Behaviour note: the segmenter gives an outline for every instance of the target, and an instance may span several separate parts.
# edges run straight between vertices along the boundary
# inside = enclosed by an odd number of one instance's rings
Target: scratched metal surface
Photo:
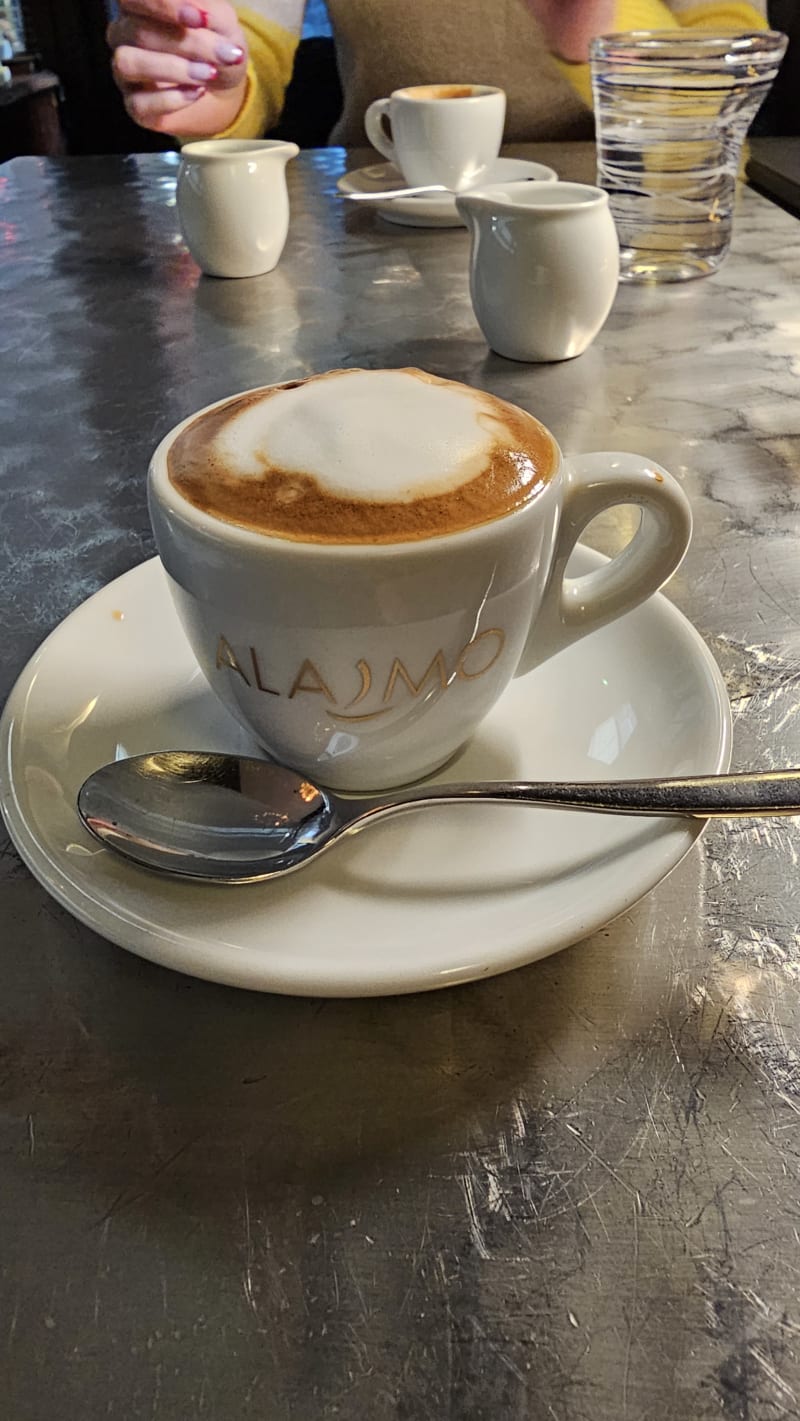
[[[0,861],[0,1199],[0,1389],[8,1421],[61,1417],[357,1419],[763,1421],[800,1414],[800,1059],[798,825],[782,822],[714,828],[674,874],[635,909],[585,943],[515,975],[444,993],[389,1001],[314,1002],[248,995],[173,975],[113,949],[58,909],[5,845]],[[17,161],[0,170],[2,407],[0,569],[2,698],[44,635],[87,595],[152,552],[142,485],[146,457],[160,434],[191,409],[238,388],[350,361],[419,364],[531,403],[571,449],[623,446],[648,451],[680,476],[697,513],[694,545],[669,594],[703,632],[724,671],[734,709],[736,767],[800,762],[799,223],[751,192],[742,194],[733,256],[718,277],[680,289],[622,291],[604,333],[580,361],[537,369],[489,357],[471,316],[465,286],[466,234],[393,229],[335,202],[342,153],[304,154],[291,169],[293,222],[285,258],[272,276],[246,283],[202,281],[175,234],[174,158]],[[591,153],[562,147],[555,160],[565,175],[592,175]],[[611,551],[622,533],[611,518],[596,530],[597,545]]]

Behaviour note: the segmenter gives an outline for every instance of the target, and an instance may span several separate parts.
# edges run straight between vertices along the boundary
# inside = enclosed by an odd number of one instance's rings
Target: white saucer
[[[400,225],[424,227],[455,227],[463,225],[456,208],[454,195],[446,193],[361,203],[375,209],[384,219]],[[400,171],[390,162],[382,162],[346,173],[337,181],[337,188],[344,193],[351,192],[366,193],[372,191],[403,190],[407,185]],[[481,178],[480,185],[518,180],[554,181],[558,178],[555,170],[542,164],[521,159],[499,158]]]
[[[196,666],[172,608],[161,565],[153,559],[120,578],[80,606],[51,634],[19,678],[0,721],[3,811],[15,846],[30,869],[57,901],[99,934],[145,958],[196,976],[248,988],[306,995],[374,995],[430,989],[495,974],[538,959],[595,931],[639,899],[678,863],[700,832],[700,823],[662,819],[630,819],[510,806],[438,807],[382,825],[331,851],[314,866],[275,883],[234,887],[199,886],[158,877],[121,860],[85,834],[74,810],[76,791],[89,772],[116,757],[168,748],[251,750],[245,736],[216,701]],[[716,772],[728,767],[731,715],[721,675],[697,633],[663,596],[657,598],[512,684],[467,749],[441,778],[542,778],[588,779]],[[579,574],[602,560],[580,548],[573,569]]]

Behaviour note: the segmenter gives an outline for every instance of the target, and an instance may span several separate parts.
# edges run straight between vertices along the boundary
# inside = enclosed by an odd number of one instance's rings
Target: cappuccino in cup
[[[416,370],[338,370],[232,397],[189,418],[163,439],[150,462],[149,501],[156,541],[183,627],[211,687],[266,752],[331,788],[365,792],[386,789],[433,772],[465,743],[512,678],[644,600],[674,571],[689,544],[690,516],[685,496],[671,477],[652,462],[629,454],[585,455],[566,464],[551,433],[532,414],[484,392]],[[566,562],[583,528],[605,507],[634,502],[642,508],[642,525],[625,554],[585,580],[578,597],[565,576]]]
[[[400,170],[409,185],[441,185],[454,191],[460,191],[480,181],[499,154],[505,121],[506,97],[502,90],[479,84],[431,84],[395,90],[390,97],[374,101],[365,112],[365,129],[370,143]],[[386,121],[390,124],[391,133],[387,132]]]
[[[193,419],[171,445],[167,458],[170,482],[183,498],[205,514],[262,534],[316,544],[383,544],[418,540],[458,532],[503,516],[533,497],[555,472],[558,457],[551,436],[533,416],[489,394],[414,370],[374,371],[338,370],[302,381],[245,394]]]

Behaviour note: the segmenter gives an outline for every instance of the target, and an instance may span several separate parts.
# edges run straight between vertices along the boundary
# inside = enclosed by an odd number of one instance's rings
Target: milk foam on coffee
[[[530,499],[553,475],[556,455],[549,435],[531,415],[488,394],[414,370],[355,371],[336,371],[241,396],[196,418],[175,440],[168,454],[170,481],[188,501],[212,516],[273,536],[325,543],[390,542],[426,538],[493,520]]]

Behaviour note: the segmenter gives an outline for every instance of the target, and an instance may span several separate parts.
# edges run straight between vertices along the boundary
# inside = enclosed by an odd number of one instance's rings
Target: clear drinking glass
[[[667,282],[687,280],[715,272],[724,260],[730,241],[734,194],[743,140],[777,73],[787,45],[786,35],[772,31],[725,35],[710,32],[644,31],[608,35],[593,39],[590,50],[598,151],[598,182],[608,193],[621,247],[621,280]]]

